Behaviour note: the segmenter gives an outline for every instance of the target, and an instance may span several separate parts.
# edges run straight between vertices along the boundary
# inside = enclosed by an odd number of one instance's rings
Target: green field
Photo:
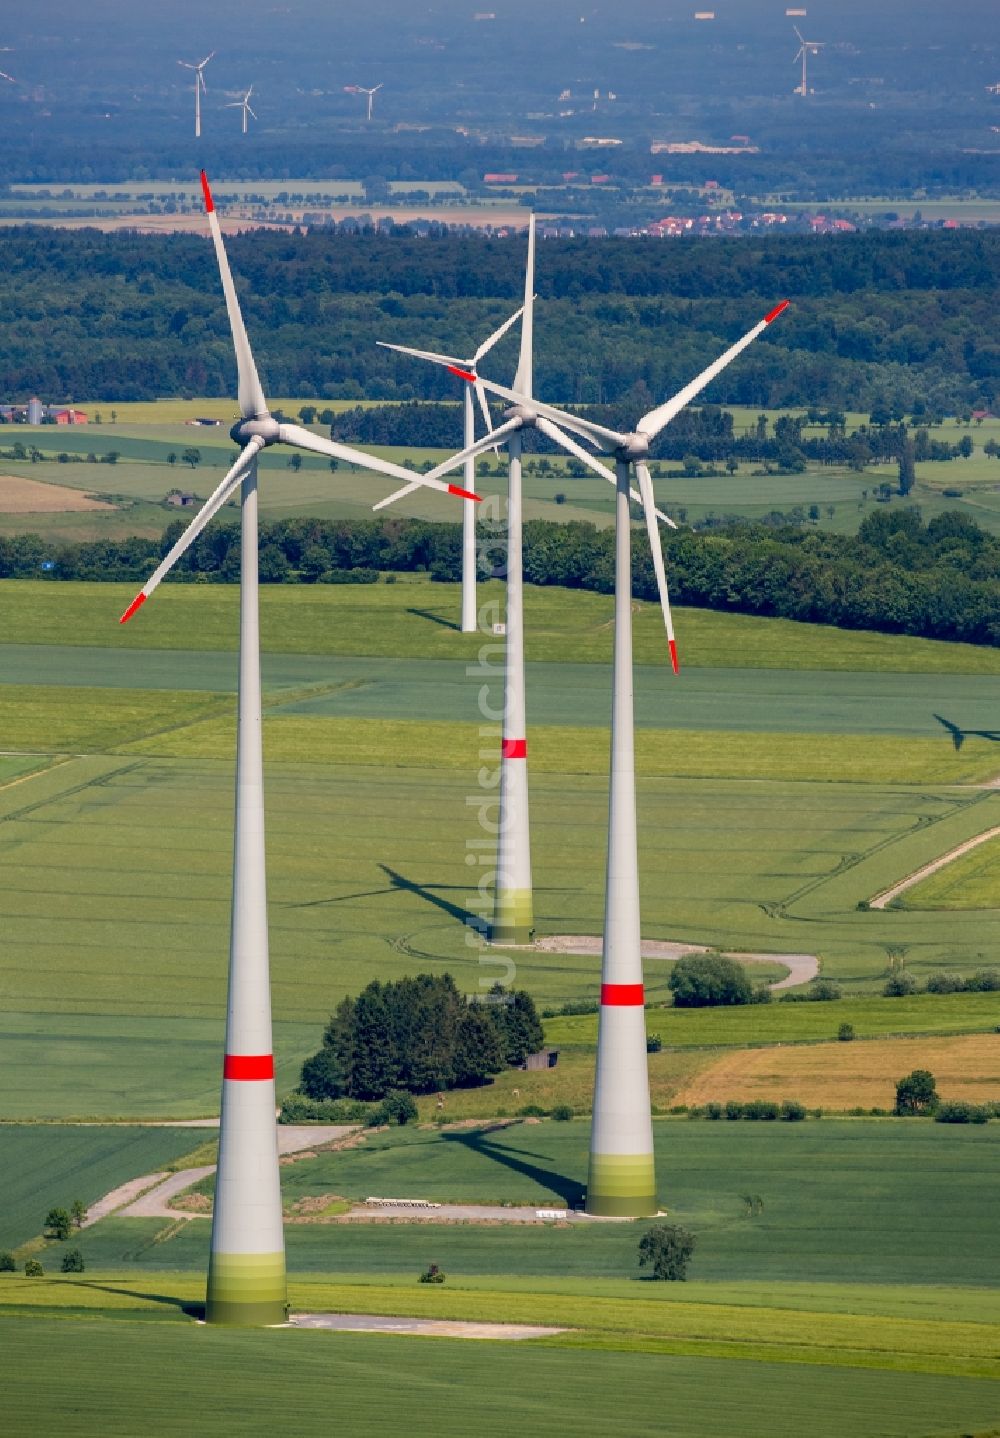
[[[164,1168],[194,1147],[198,1134],[185,1129],[120,1127],[12,1126],[0,1123],[0,1166],[4,1172],[3,1199],[0,1203],[0,1248],[14,1248],[41,1233],[46,1212],[53,1206],[69,1207],[76,1198],[89,1205],[113,1188],[141,1174]]]
[[[231,854],[235,586],[166,585],[132,626],[117,625],[128,586],[7,581],[0,586],[4,638],[0,710],[0,919],[6,940],[0,983],[8,1040],[0,1066],[0,1114],[12,1117],[188,1117],[215,1109],[218,1035],[224,1006]],[[903,956],[918,976],[945,967],[964,974],[996,962],[1000,910],[858,909],[896,880],[995,822],[997,749],[988,736],[995,712],[997,651],[696,611],[678,615],[684,668],[678,681],[665,670],[659,616],[646,604],[636,616],[638,747],[644,936],[774,954],[809,952],[855,996],[879,985],[890,961]],[[454,632],[457,588],[414,580],[389,586],[266,589],[263,602],[271,946],[280,1084],[290,1087],[334,1003],[372,978],[447,968],[468,993],[492,982],[508,961],[472,943],[464,922],[489,904],[477,894],[480,817],[498,741],[495,725],[480,726],[476,699],[484,684],[499,705],[498,651],[468,673],[483,640]],[[536,917],[540,934],[600,933],[604,868],[610,600],[555,590],[528,591],[529,691]],[[827,1037],[835,1007],[775,1005],[728,1016],[687,1015],[678,1047]],[[858,1013],[858,1033],[977,1030],[990,1025],[989,994]],[[545,1006],[594,997],[599,961],[570,954],[518,953],[515,974]],[[582,1048],[557,1076],[523,1075],[525,1097],[587,1105],[589,1056]],[[466,1101],[470,1114],[515,1106],[507,1077]],[[659,1058],[653,1084],[665,1106],[688,1072]],[[648,962],[650,1001],[666,998],[669,964]],[[590,1039],[568,1029],[558,1041],[578,1045]]]
[[[272,1433],[294,1410],[296,1432],[327,1432],[332,1409],[351,1433],[505,1431],[513,1418],[551,1435],[613,1432],[626,1414],[630,1432],[692,1438],[795,1438],[803,1431],[839,1438],[846,1426],[860,1438],[986,1437],[1000,1410],[998,1231],[991,1217],[1000,1161],[996,1127],[963,1130],[921,1121],[826,1120],[796,1125],[718,1125],[681,1119],[655,1124],[661,1202],[698,1237],[688,1284],[642,1283],[635,1254],[641,1225],[605,1223],[530,1227],[288,1223],[286,1227],[292,1310],[542,1324],[567,1331],[517,1346],[359,1334],[196,1330],[189,1320],[203,1297],[208,1223],[108,1218],[76,1238],[87,1263],[80,1277],[0,1278],[0,1318],[6,1363],[4,1432],[133,1435],[140,1423],[156,1433],[179,1434],[198,1424],[219,1433]],[[286,1203],[330,1192],[362,1197],[370,1191],[552,1205],[573,1198],[585,1176],[588,1126],[580,1122],[515,1125],[505,1130],[372,1133],[360,1148],[302,1159],[281,1170]],[[33,1212],[52,1178],[33,1153],[91,1164],[115,1130],[0,1129],[2,1157],[25,1168],[22,1199]],[[429,1289],[414,1280],[430,1260],[447,1271],[446,1285]],[[162,1150],[133,1152],[138,1171],[162,1161]],[[51,1243],[40,1255],[48,1271],[57,1268],[61,1245]],[[761,1210],[746,1218],[745,1192],[761,1195]],[[71,1156],[65,1134],[82,1136]],[[153,1143],[178,1131],[153,1130]]]
[[[995,909],[1000,907],[1000,841],[994,838],[957,859],[906,892],[898,900],[906,907],[916,909],[972,910]]]
[[[992,1031],[1000,1020],[1000,997],[995,993],[962,993],[941,995],[921,994],[895,999],[878,997],[852,998],[823,1002],[797,1002],[727,1008],[649,1010],[647,1028],[658,1033],[668,1048],[751,1046],[831,1040],[842,1023],[851,1023],[858,1038]],[[562,1016],[545,1020],[546,1043],[555,1046],[596,1046],[597,1015]]]

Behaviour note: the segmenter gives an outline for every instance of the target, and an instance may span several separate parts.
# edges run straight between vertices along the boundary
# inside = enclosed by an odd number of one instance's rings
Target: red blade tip
[[[476,502],[481,502],[482,496],[455,485],[449,483],[448,488],[448,492],[459,497]]]
[[[121,617],[119,623],[124,624],[129,620],[146,600],[147,596],[145,593],[140,591]]]
[[[469,383],[476,383],[477,377],[475,373],[467,371],[459,367],[449,365],[447,368],[449,372],[464,380]]]
[[[206,172],[202,170],[200,175],[206,211],[208,213],[213,212],[215,208]]]
[[[679,674],[679,662],[676,641],[671,638],[668,643],[672,668],[675,674]]]
[[[777,305],[765,316],[764,323],[769,324],[775,320],[788,306],[790,302],[788,300],[784,300]]]

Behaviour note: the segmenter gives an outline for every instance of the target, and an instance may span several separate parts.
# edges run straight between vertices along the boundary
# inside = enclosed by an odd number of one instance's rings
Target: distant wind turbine
[[[0,78],[16,85],[20,83],[16,78],[3,71],[0,71]]]
[[[195,93],[195,137],[201,137],[201,92],[208,93],[204,78],[203,71],[216,52],[214,50],[199,63],[180,61],[176,62],[182,67],[195,71],[194,89]]]
[[[344,86],[345,92],[355,94],[363,94],[367,96],[367,120],[371,121],[373,117],[373,101],[374,95],[383,87],[383,83],[371,88],[354,85]]]
[[[807,41],[801,34],[797,26],[792,26],[800,42],[800,48],[793,60],[793,64],[801,59],[801,84],[792,92],[800,94],[804,97],[808,94],[807,77],[807,59],[809,54],[817,55],[824,42]]]
[[[227,104],[226,108],[242,108],[242,132],[244,135],[248,133],[248,115],[253,117],[256,121],[258,118],[249,103],[250,97],[253,92],[253,87],[252,85],[241,99]]]

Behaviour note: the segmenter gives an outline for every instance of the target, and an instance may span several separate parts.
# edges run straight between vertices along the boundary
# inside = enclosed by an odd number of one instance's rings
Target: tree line
[[[943,512],[925,524],[918,509],[877,510],[865,518],[856,537],[797,526],[738,523],[701,532],[683,530],[663,536],[673,597],[676,604],[989,645],[1000,644],[1000,541],[959,512]],[[433,580],[455,582],[461,576],[461,538],[459,525],[392,519],[357,521],[296,518],[261,524],[260,571],[263,583],[365,581],[391,572],[428,572]],[[0,537],[0,578],[143,581],[186,526],[178,520],[158,540],[139,537],[78,543],[54,542],[34,534]],[[524,577],[528,583],[612,593],[614,584],[613,531],[582,522],[559,524],[533,520],[524,524]],[[169,581],[239,582],[239,525],[219,522],[206,528],[174,568]],[[633,589],[638,598],[656,601],[655,575],[645,546],[637,546],[633,561]]]
[[[711,397],[723,405],[830,407],[868,412],[881,401],[910,413],[920,404],[946,414],[995,403],[1000,385],[1000,349],[994,333],[994,297],[1000,281],[1000,238],[995,231],[867,233],[839,237],[775,236],[714,241],[547,239],[539,249],[536,372],[539,391],[562,403],[617,404],[640,382],[652,397],[676,391],[784,295],[794,308],[715,383]],[[228,246],[262,374],[271,394],[362,399],[457,398],[455,377],[373,345],[378,338],[466,355],[518,304],[523,285],[523,245],[509,239],[447,235],[419,237],[402,228],[371,235],[257,232],[233,237]],[[0,298],[6,322],[0,354],[0,396],[140,400],[168,394],[229,395],[234,391],[231,342],[212,249],[200,236],[153,236],[13,227],[0,233]],[[490,357],[488,372],[506,378],[513,371],[517,337],[510,337]]]

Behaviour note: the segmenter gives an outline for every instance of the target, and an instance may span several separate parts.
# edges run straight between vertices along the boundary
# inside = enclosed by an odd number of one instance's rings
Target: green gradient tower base
[[[652,1153],[637,1155],[600,1155],[591,1153],[585,1211],[593,1216],[638,1218],[655,1216],[658,1211],[656,1195],[654,1161]]]
[[[496,890],[493,922],[490,928],[490,942],[494,944],[528,945],[534,940],[533,901],[532,890]]]
[[[286,1323],[288,1315],[288,1306],[284,1252],[272,1254],[211,1254],[207,1289],[206,1322],[231,1326],[270,1326]]]

